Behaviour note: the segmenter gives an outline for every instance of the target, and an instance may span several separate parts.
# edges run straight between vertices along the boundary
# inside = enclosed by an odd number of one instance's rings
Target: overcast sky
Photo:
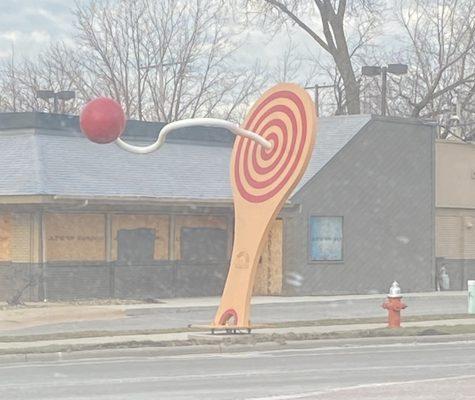
[[[59,40],[72,41],[74,19],[72,12],[76,0],[0,0],[0,59],[10,57],[13,43],[15,50],[15,58],[29,57],[33,56],[52,41]],[[238,58],[245,64],[252,63],[259,59],[265,64],[272,64],[273,60],[277,60],[288,42],[287,33],[283,33],[269,43],[268,39],[269,33],[250,29],[249,39],[246,46],[242,48]],[[323,54],[304,31],[297,29],[292,32],[292,45],[298,45],[297,54],[306,55],[310,51],[314,53]],[[386,35],[394,35],[394,25],[387,20],[384,27]],[[384,39],[386,43],[391,42]]]
[[[12,48],[14,44],[15,58],[30,57],[34,56],[52,41],[58,40],[73,41],[72,37],[74,33],[72,9],[75,5],[75,0],[0,0],[0,59],[11,58]],[[239,59],[245,65],[254,63],[259,59],[264,62],[272,64],[272,60],[278,59],[283,50],[283,43],[287,43],[287,34],[283,33],[269,43],[269,35],[258,30],[249,29],[247,44],[239,51]],[[293,45],[298,44],[300,54],[308,48],[317,48],[305,32],[298,30],[293,35]]]
[[[40,49],[47,45],[51,40],[58,39],[70,40],[73,18],[71,14],[71,9],[74,5],[74,0],[0,0],[0,58],[9,57],[11,53],[12,43],[14,43],[16,56],[29,56],[34,54]]]

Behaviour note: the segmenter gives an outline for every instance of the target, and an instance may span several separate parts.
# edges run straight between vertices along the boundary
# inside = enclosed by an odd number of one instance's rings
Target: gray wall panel
[[[284,283],[284,294],[330,294],[386,292],[393,280],[398,280],[404,291],[434,290],[435,270],[433,248],[434,217],[433,212],[433,158],[434,132],[432,126],[419,123],[406,123],[399,121],[375,119],[355,137],[293,198],[293,202],[302,204],[301,212],[293,215],[285,221],[285,271],[299,274],[302,278],[301,286]],[[310,216],[344,216],[344,262],[310,262],[308,244],[308,221]]]

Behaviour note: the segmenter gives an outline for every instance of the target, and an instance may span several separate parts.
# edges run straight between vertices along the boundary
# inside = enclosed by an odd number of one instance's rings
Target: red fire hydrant
[[[382,305],[383,308],[388,310],[388,328],[400,328],[401,316],[400,318],[401,311],[408,306],[401,301],[402,297],[401,290],[398,283],[395,281],[392,285],[386,301]]]

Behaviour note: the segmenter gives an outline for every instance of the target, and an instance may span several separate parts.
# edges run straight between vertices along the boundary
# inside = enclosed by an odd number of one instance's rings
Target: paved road
[[[148,308],[131,309],[127,311],[127,318],[117,320],[97,321],[89,321],[46,325],[30,328],[1,332],[1,335],[34,334],[60,332],[67,332],[81,330],[123,330],[146,329],[178,328],[185,327],[189,324],[209,324],[213,319],[216,310],[216,306],[210,307]],[[345,318],[374,317],[385,317],[388,313],[380,307],[384,299],[384,295],[373,298],[352,298],[328,301],[292,301],[287,303],[277,302],[270,304],[255,304],[252,308],[252,323],[262,323],[282,321],[294,321]],[[456,314],[467,313],[467,301],[466,296],[456,295],[445,295],[443,296],[411,297],[404,298],[408,308],[404,311],[404,315]]]
[[[155,358],[137,357],[0,365],[0,399],[17,400],[126,400],[147,400],[152,399],[183,400],[196,399],[217,400],[238,399],[281,400],[304,399],[335,400],[374,400],[383,398],[387,400],[458,400],[473,399],[475,391],[475,342],[457,343],[352,347],[291,349],[225,354],[173,356]]]

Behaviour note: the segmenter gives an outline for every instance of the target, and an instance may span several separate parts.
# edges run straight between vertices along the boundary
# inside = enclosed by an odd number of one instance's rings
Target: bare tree
[[[407,113],[414,117],[436,118],[445,113],[455,97],[462,102],[465,110],[469,109],[475,90],[475,2],[471,0],[416,0],[409,2],[399,1],[398,15],[401,25],[404,29],[408,42],[405,56],[410,66],[409,76],[405,77],[403,85],[396,81],[393,85],[397,90],[393,97],[405,99],[409,109]]]
[[[77,75],[81,74],[81,66],[74,62],[74,58],[71,58],[68,51],[60,46],[53,45],[34,60],[15,60],[13,50],[11,59],[0,65],[0,85],[1,89],[0,102],[0,110],[16,112],[21,111],[44,111],[53,112],[53,104],[35,97],[36,90],[43,89],[50,89],[55,91],[75,89],[77,81],[71,79],[73,73]],[[65,103],[60,103],[59,112],[68,113],[79,112],[79,101],[69,101]]]
[[[14,66],[7,62],[0,70],[0,85],[5,96],[0,98],[0,107],[4,110],[49,110],[49,105],[34,98],[34,93],[36,89],[77,90],[77,102],[65,104],[64,112],[77,112],[80,104],[101,94],[112,97],[123,103],[127,117],[143,120],[158,120],[166,122],[189,117],[224,117],[234,120],[241,120],[244,111],[266,82],[267,76],[258,65],[246,66],[239,65],[235,58],[240,45],[239,32],[229,29],[225,3],[219,0],[205,1],[165,0],[161,1],[143,0],[92,0],[88,2],[77,3],[74,13],[76,18],[75,48],[61,43],[55,43],[35,60],[23,60]]]
[[[294,81],[301,78],[301,73],[303,66],[304,60],[296,51],[296,45],[291,38],[283,50],[282,54],[280,55],[272,69],[272,79],[277,82],[287,82]]]
[[[197,0],[192,2],[179,0],[152,1],[148,0],[122,0],[115,2],[108,0],[94,0],[88,4],[80,5],[76,8],[77,25],[82,51],[90,53],[84,65],[89,74],[98,74],[103,81],[101,87],[108,88],[108,94],[122,101],[125,106],[127,115],[141,119],[156,119],[164,121],[171,121],[187,117],[226,115],[236,119],[240,104],[247,102],[261,87],[265,79],[252,67],[237,67],[233,57],[239,45],[234,34],[226,27],[227,21],[225,2]]]
[[[258,12],[267,20],[274,24],[278,21],[282,24],[289,23],[303,30],[316,42],[318,46],[331,56],[336,66],[337,72],[342,81],[345,93],[345,103],[348,114],[360,114],[360,95],[359,84],[352,61],[352,57],[358,49],[370,40],[379,20],[378,11],[382,5],[376,0],[291,0],[247,0],[248,12]],[[347,28],[352,24],[352,40],[348,39]]]

